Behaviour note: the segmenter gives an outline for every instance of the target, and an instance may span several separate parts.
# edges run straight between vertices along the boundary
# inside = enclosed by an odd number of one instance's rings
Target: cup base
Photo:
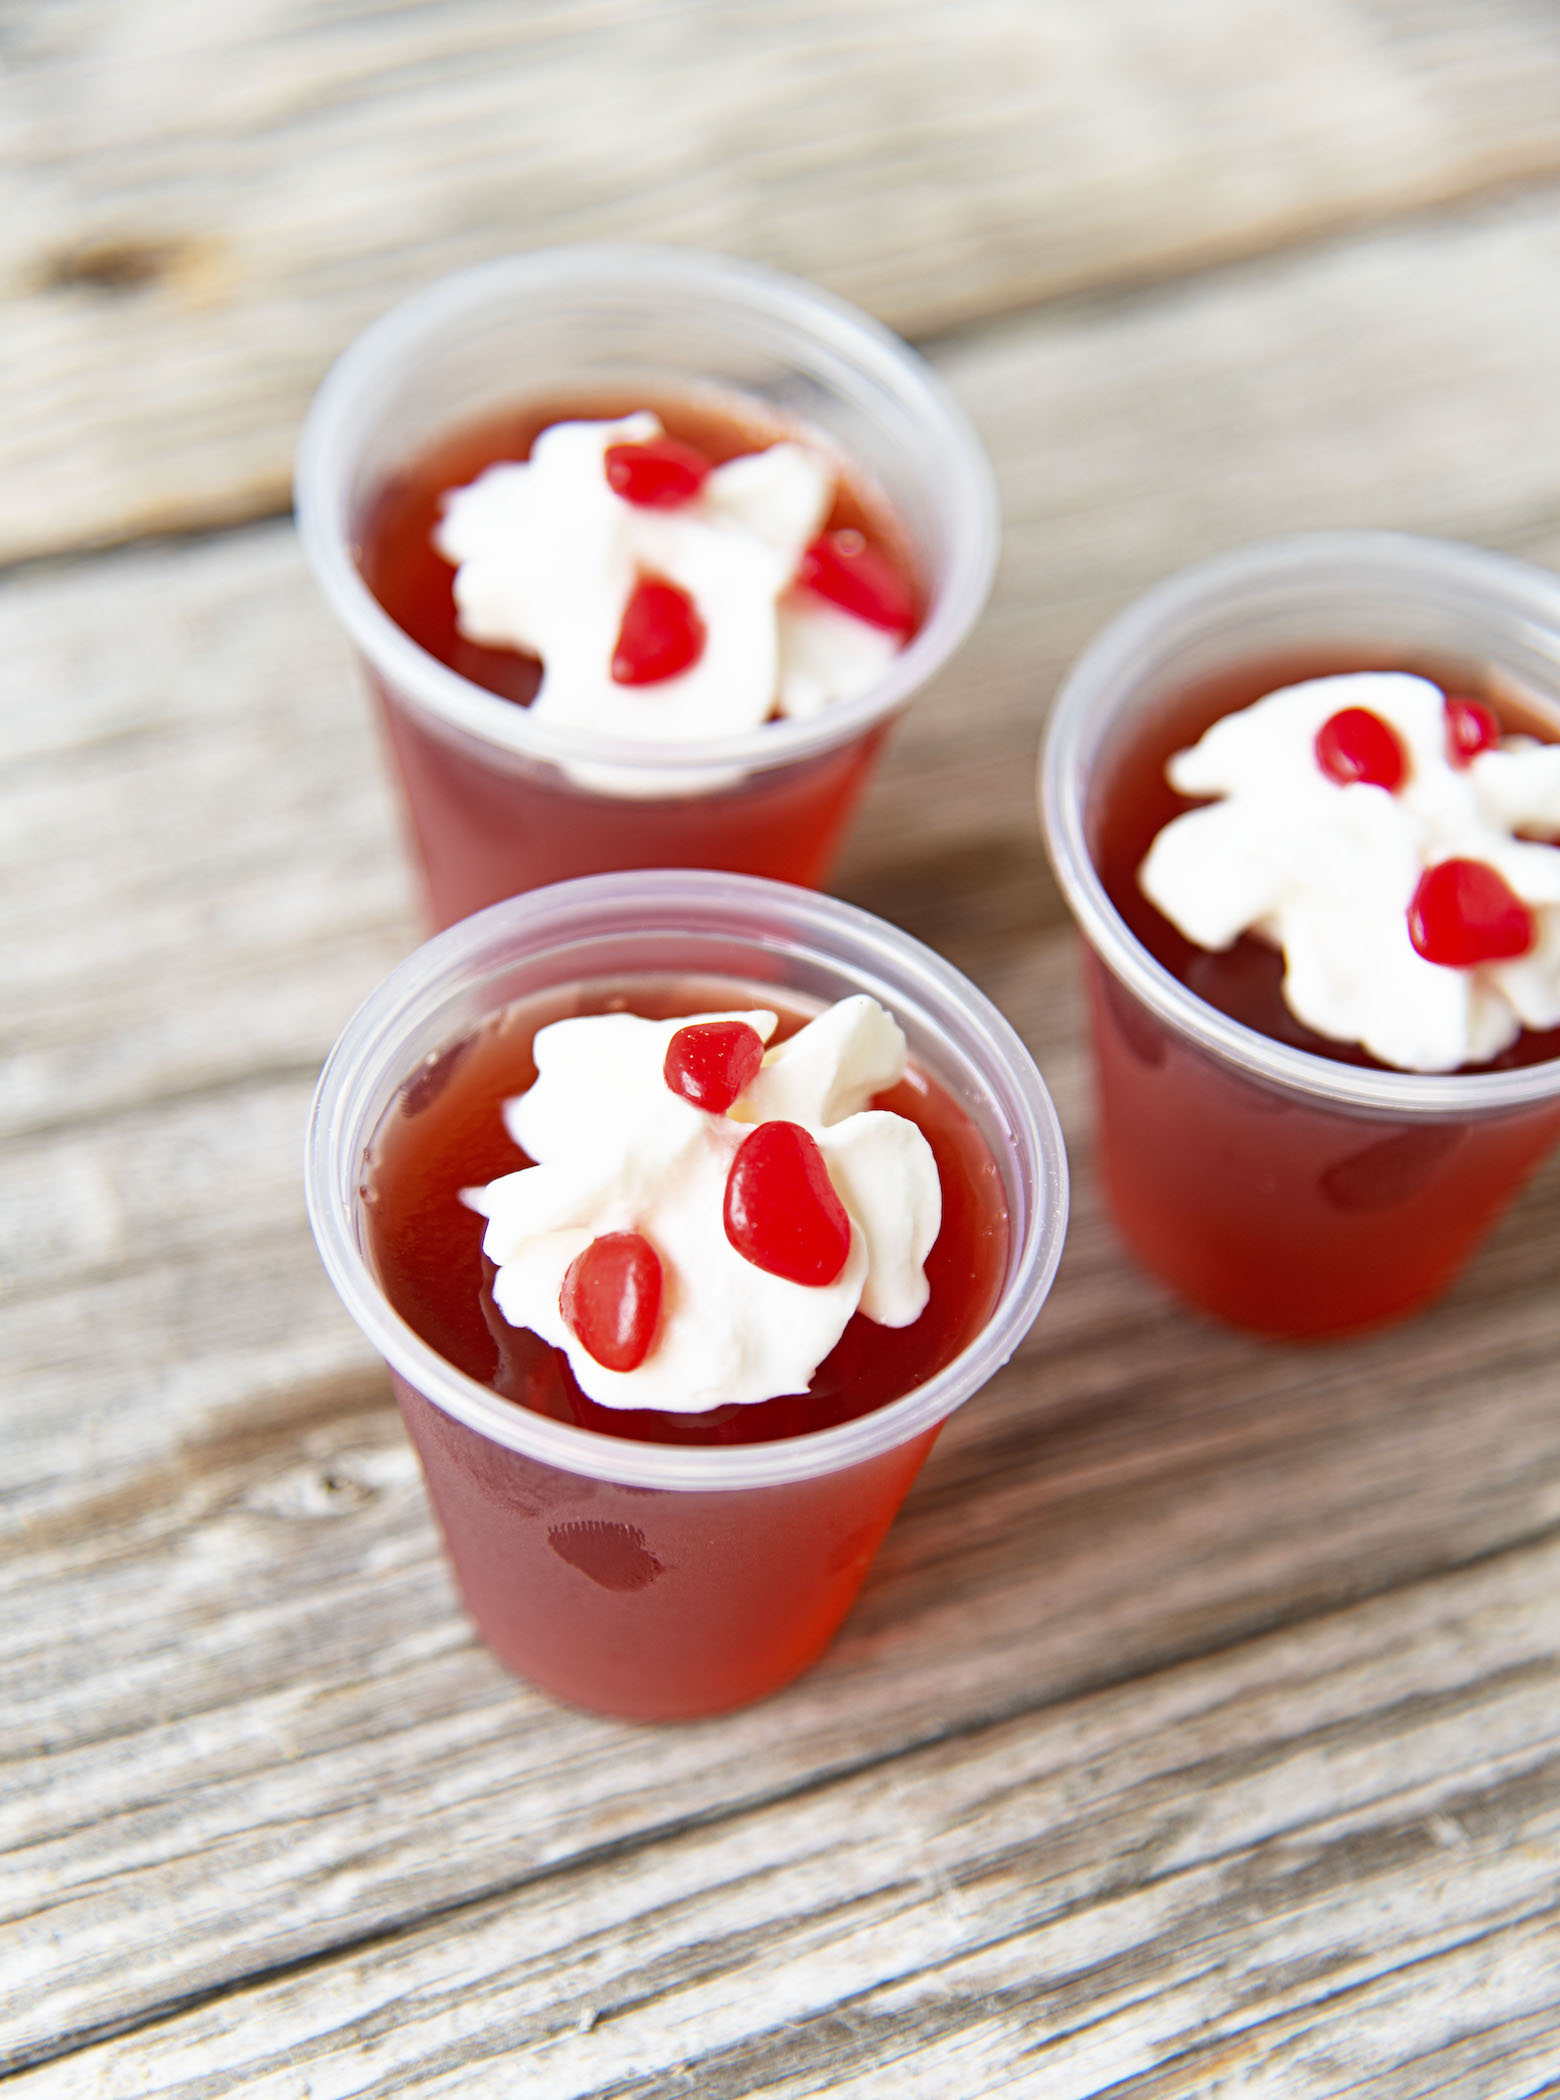
[[[1238,1328],[1288,1339],[1327,1339],[1406,1318],[1437,1297],[1560,1134],[1560,1101],[1477,1119],[1387,1117],[1337,1109],[1240,1075],[1167,1028],[1090,953],[1086,969],[1094,1048],[1101,1177],[1117,1229],[1145,1268],[1198,1308]]]
[[[439,1409],[392,1372],[404,1423],[417,1450],[463,1602],[485,1645],[510,1672],[554,1698],[598,1714],[642,1723],[688,1720],[755,1703],[795,1680],[824,1651],[847,1614],[886,1532],[938,1433],[935,1425],[894,1449],[834,1474],[770,1487],[690,1493],[629,1487],[564,1472],[484,1438]]]
[[[442,735],[371,674],[371,685],[394,762],[408,831],[423,878],[433,928],[444,928],[501,899],[582,875],[687,866],[747,874],[814,889],[823,885],[893,724],[883,721],[845,744],[769,772],[751,772],[712,792],[644,798],[593,793],[554,768],[503,767],[492,757]]]

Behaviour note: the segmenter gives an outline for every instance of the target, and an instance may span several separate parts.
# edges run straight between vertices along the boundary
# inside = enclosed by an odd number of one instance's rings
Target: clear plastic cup
[[[1157,713],[1196,687],[1267,659],[1293,662],[1296,676],[1355,669],[1417,669],[1460,692],[1500,699],[1560,732],[1560,579],[1488,552],[1396,534],[1347,532],[1296,536],[1236,551],[1171,578],[1128,609],[1084,652],[1057,699],[1040,761],[1041,812],[1054,869],[1083,935],[1095,1067],[1099,1169],[1122,1236],[1147,1267],[1196,1305],[1238,1325],[1287,1336],[1335,1333],[1409,1314],[1444,1288],[1560,1132],[1560,1062],[1428,1076],[1349,1065],[1273,1040],[1225,1017],[1159,964],[1123,923],[1096,868],[1107,788],[1115,765]]]
[[[310,1123],[306,1171],[310,1218],[325,1265],[350,1314],[385,1358],[468,1609],[493,1653],[516,1673],[564,1700],[631,1719],[679,1718],[736,1706],[773,1691],[811,1663],[837,1629],[942,1422],[986,1383],[1027,1333],[1053,1280],[1067,1220],[1067,1169],[1060,1132],[1043,1082],[1011,1026],[950,966],[897,930],[833,899],[781,884],[692,870],[583,878],[495,906],[430,941],[396,969],[351,1019],[323,1071]],[[682,1447],[599,1434],[527,1411],[452,1368],[390,1307],[376,1277],[364,1213],[364,1168],[377,1131],[407,1084],[485,1017],[523,1000],[623,978],[727,980],[805,1009],[865,990],[896,1014],[913,1059],[971,1120],[995,1164],[1008,1214],[1007,1249],[995,1306],[983,1330],[932,1378],[877,1411],[834,1428],[765,1443]]]
[[[331,606],[359,650],[382,718],[435,923],[442,926],[504,896],[573,876],[640,866],[718,867],[812,885],[822,881],[894,718],[963,640],[986,599],[995,563],[999,520],[991,469],[970,423],[931,368],[879,324],[817,288],[756,266],[694,251],[640,246],[579,246],[540,251],[458,272],[393,310],[356,340],[328,375],[304,424],[296,466],[296,508],[303,545]],[[921,627],[873,688],[814,717],[679,746],[568,731],[463,678],[412,642],[374,598],[358,569],[354,546],[367,510],[388,479],[460,424],[515,404],[635,394],[749,404],[840,457],[898,521],[928,601]]]

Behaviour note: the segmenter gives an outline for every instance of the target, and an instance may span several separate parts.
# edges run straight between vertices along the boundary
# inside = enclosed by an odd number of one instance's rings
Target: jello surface
[[[841,462],[749,404],[730,399],[557,402],[517,410],[454,431],[386,485],[368,509],[358,563],[381,604],[414,641],[467,678],[539,714],[595,733],[668,742],[742,733],[774,717],[805,718],[872,685],[916,626],[920,605],[905,544],[884,504],[868,496]]]
[[[1560,1053],[1560,812],[1560,748],[1538,740],[1555,726],[1450,667],[1369,670],[1318,660],[1255,663],[1179,694],[1148,719],[1106,770],[1091,824],[1096,865],[1116,908],[1138,939],[1200,998],[1273,1039],[1342,1061],[1428,1072],[1536,1063]]]
[[[425,1339],[460,1369],[535,1411],[638,1441],[759,1442],[848,1421],[906,1393],[948,1363],[986,1324],[999,1292],[1008,1242],[997,1166],[962,1111],[913,1067],[885,1086],[869,1054],[832,1101],[828,1073],[807,1052],[807,1015],[757,1006],[752,987],[654,984],[599,988],[541,1009],[512,1010],[458,1043],[407,1086],[377,1137],[365,1187],[373,1257],[388,1299]],[[842,1303],[836,1277],[816,1286],[765,1273],[725,1245],[727,1265],[775,1294],[783,1333],[812,1299],[825,1340],[814,1376],[788,1369],[777,1397],[727,1401],[686,1412],[690,1394],[644,1388],[651,1405],[636,1404],[632,1369],[608,1406],[585,1391],[593,1370],[561,1322],[559,1282],[590,1244],[638,1222],[659,1241],[666,1221],[640,1201],[586,1191],[585,1225],[564,1225],[561,1238],[525,1229],[551,1216],[505,1217],[505,1184],[529,1205],[528,1174],[552,1184],[538,1193],[576,1203],[594,1145],[558,1144],[593,1089],[570,1038],[569,1015],[607,1012],[627,1033],[656,1037],[640,1078],[655,1114],[654,1086],[667,1096],[663,1127],[648,1146],[677,1149],[709,1119],[714,1159],[692,1169],[719,1188],[744,1140],[785,1129],[806,1131],[831,1163],[852,1218]],[[669,1024],[712,1015],[743,1026],[775,1020],[770,1040],[779,1047],[729,1119],[672,1096],[660,1074],[678,1029]],[[914,1162],[862,1233],[861,1151],[893,1123],[890,1147],[930,1162],[940,1219],[913,1221],[903,1190],[918,1183]],[[560,1021],[550,1041],[565,1079],[539,1119],[522,1106],[537,1080],[536,1035]],[[522,1282],[507,1311],[525,1317],[526,1268],[551,1340],[504,1316],[510,1253],[518,1260]],[[723,1294],[731,1276],[699,1273],[699,1247],[710,1253],[710,1218],[693,1233],[692,1287]],[[551,1129],[531,1140],[552,1156],[540,1169],[516,1141],[530,1121]],[[673,1259],[666,1289],[681,1290]],[[490,1223],[470,1206],[475,1199],[493,1213]]]
[[[877,1002],[861,994],[834,1005],[770,1051],[778,1016],[764,1009],[657,1021],[630,1013],[579,1016],[538,1031],[533,1044],[538,1081],[505,1104],[505,1125],[534,1164],[464,1194],[487,1222],[483,1253],[497,1265],[491,1295],[503,1318],[564,1350],[579,1386],[599,1405],[696,1413],[728,1401],[752,1403],[803,1391],[857,1309],[884,1326],[909,1326],[926,1305],[923,1263],[940,1227],[941,1198],[934,1156],[914,1122],[869,1104],[904,1076],[905,1046],[897,1025]]]

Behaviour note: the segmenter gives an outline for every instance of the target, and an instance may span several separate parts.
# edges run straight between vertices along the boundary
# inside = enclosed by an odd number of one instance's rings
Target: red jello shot
[[[302,543],[331,606],[358,649],[388,744],[433,923],[440,927],[506,896],[566,878],[643,866],[714,867],[812,886],[822,882],[895,718],[963,641],[988,592],[997,549],[997,509],[990,466],[966,417],[931,368],[884,327],[825,292],[768,270],[711,254],[641,246],[579,246],[520,255],[452,275],[387,314],[350,347],[323,383],[299,440],[295,498]],[[538,432],[562,420],[613,420],[646,409],[660,417],[671,444],[627,445],[605,461],[615,493],[652,512],[692,499],[705,469],[792,437],[835,465],[835,505],[800,571],[802,588],[893,633],[903,644],[869,684],[818,709],[672,743],[616,725],[611,735],[531,710],[542,666],[526,651],[471,640],[456,618],[453,566],[431,544],[448,495],[502,460],[526,460]],[[611,676],[642,689],[642,719],[655,707],[655,680],[686,668],[700,631],[648,570],[645,597],[625,619]]]
[[[970,983],[901,932],[833,899],[788,885],[700,870],[585,877],[494,906],[427,942],[391,974],[348,1025],[323,1071],[307,1140],[310,1217],[326,1268],[350,1313],[385,1359],[467,1609],[492,1652],[515,1673],[558,1698],[614,1716],[659,1721],[716,1712],[766,1696],[809,1666],[837,1630],[943,1421],[990,1380],[1028,1331],[1051,1285],[1066,1228],[1067,1168],[1059,1128],[1041,1077],[1011,1027]],[[918,1320],[892,1328],[855,1313],[805,1392],[675,1414],[597,1404],[572,1380],[566,1355],[497,1312],[480,1218],[458,1196],[525,1163],[498,1112],[537,1078],[530,1045],[538,1025],[572,1015],[628,1011],[652,1020],[764,1008],[780,1015],[780,1036],[861,991],[892,1013],[907,1040],[906,1076],[872,1103],[917,1123],[936,1158],[944,1221],[924,1265],[931,1296]],[[726,1099],[729,1045],[703,1043],[688,1050],[675,1075],[685,1100]],[[572,1264],[559,1307],[579,1334],[584,1317],[569,1292],[595,1288]]]
[[[1196,948],[1144,897],[1137,871],[1160,829],[1193,805],[1165,780],[1165,762],[1220,719],[1279,689],[1343,673],[1403,671],[1430,679],[1446,697],[1447,734],[1463,758],[1498,733],[1560,740],[1560,580],[1520,563],[1463,546],[1386,533],[1320,533],[1265,543],[1201,564],[1153,590],[1104,631],[1075,666],[1056,702],[1041,758],[1041,812],[1054,869],[1083,935],[1096,1084],[1098,1165],[1107,1201],[1125,1241],[1148,1268],[1193,1304],[1239,1326],[1281,1336],[1328,1336],[1405,1316],[1445,1288],[1560,1133],[1560,1030],[1528,1030],[1491,1061],[1433,1073],[1392,1069],[1353,1044],[1323,1038],[1292,1015],[1281,992],[1283,957],[1249,933],[1223,953]],[[1398,788],[1398,761],[1378,725],[1351,717],[1326,723],[1316,756],[1330,776]],[[1459,961],[1456,900],[1438,871],[1426,960]]]

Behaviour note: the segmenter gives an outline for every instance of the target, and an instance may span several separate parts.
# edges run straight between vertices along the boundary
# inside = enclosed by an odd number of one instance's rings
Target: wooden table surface
[[[243,7],[11,0],[3,24],[0,851],[4,860],[0,1810],[0,2063],[18,2100],[47,2096],[522,2096],[522,2100],[973,2100],[989,2095],[1525,2096],[1560,2090],[1560,1161],[1550,1162],[1446,1301],[1405,1329],[1339,1347],[1271,1347],[1184,1313],[1126,1261],[1098,1207],[1072,938],[1039,849],[1030,784],[1039,726],[1064,665],[1107,615],[1182,561],[1303,525],[1402,526],[1560,564],[1560,15],[1548,0],[666,0],[251,0]],[[854,833],[836,887],[936,946],[998,1000],[1033,1047],[1064,1116],[1077,1199],[1056,1291],[1017,1360],[944,1434],[838,1644],[805,1681],[752,1712],[662,1730],[603,1723],[533,1696],[488,1661],[459,1613],[381,1370],[324,1281],[302,1215],[299,1136],[315,1072],[349,1009],[417,937],[413,896],[353,666],[302,565],[287,511],[290,450],[303,408],[331,357],[390,301],[454,265],[538,243],[596,236],[670,238],[769,260],[851,296],[924,346],[983,429],[1003,488],[1005,562],[978,635],[907,720]]]

